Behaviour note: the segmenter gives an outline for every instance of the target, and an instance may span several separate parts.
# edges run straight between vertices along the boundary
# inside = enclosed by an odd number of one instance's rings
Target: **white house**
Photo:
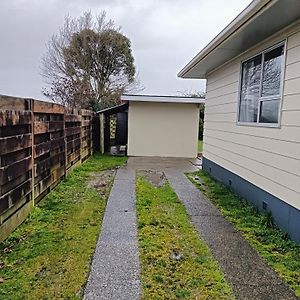
[[[219,180],[230,186],[239,194],[253,203],[261,210],[271,211],[276,224],[290,235],[293,240],[300,242],[300,0],[255,0],[180,71],[179,77],[207,79],[205,112],[203,168]]]

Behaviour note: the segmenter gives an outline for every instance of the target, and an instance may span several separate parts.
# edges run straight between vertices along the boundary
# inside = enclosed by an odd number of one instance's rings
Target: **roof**
[[[102,113],[106,115],[117,114],[115,113],[122,112],[128,109],[128,103],[123,103],[119,105],[118,105],[108,108],[98,111],[97,110],[97,114],[102,114]]]
[[[267,38],[296,21],[300,19],[300,0],[253,0],[247,8],[243,11],[201,51],[177,74],[182,78],[194,78],[205,79],[208,73]]]
[[[125,101],[150,102],[173,103],[187,103],[191,104],[196,103],[196,104],[205,103],[205,98],[195,97],[173,96],[169,96],[151,95],[133,95],[125,94],[121,96],[121,100]]]

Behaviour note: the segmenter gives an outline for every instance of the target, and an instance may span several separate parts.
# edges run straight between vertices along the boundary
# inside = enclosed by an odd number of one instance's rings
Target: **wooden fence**
[[[61,105],[30,99],[26,99],[4,96],[0,96],[0,241],[4,240],[17,226],[22,223],[36,203],[40,200],[66,176],[74,167],[79,165],[92,154],[97,143],[92,141],[97,139],[97,132],[93,132],[97,125],[96,117],[93,112],[86,110],[80,110],[67,108]]]

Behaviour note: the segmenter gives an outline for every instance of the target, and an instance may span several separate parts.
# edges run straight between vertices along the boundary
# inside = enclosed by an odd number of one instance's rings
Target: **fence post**
[[[31,120],[31,141],[32,145],[31,150],[31,176],[32,182],[31,180],[32,196],[32,205],[34,208],[35,204],[35,189],[34,191],[35,183],[35,170],[34,168],[35,164],[34,159],[35,161],[35,157],[34,150],[35,152],[34,141],[34,123],[35,125],[34,118],[34,100],[32,99],[30,99]]]
[[[99,116],[99,121],[100,125],[99,127],[100,131],[99,129],[100,146],[100,153],[103,154],[104,154],[105,151],[104,146],[104,115],[102,112]]]

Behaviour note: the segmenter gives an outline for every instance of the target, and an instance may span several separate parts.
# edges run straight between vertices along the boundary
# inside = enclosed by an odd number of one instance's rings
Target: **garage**
[[[139,95],[122,95],[121,100],[128,104],[128,131],[127,154],[130,156],[148,156],[171,157],[180,157],[193,158],[197,157],[197,148],[199,121],[199,104],[204,103],[204,99],[193,97],[161,96]]]

